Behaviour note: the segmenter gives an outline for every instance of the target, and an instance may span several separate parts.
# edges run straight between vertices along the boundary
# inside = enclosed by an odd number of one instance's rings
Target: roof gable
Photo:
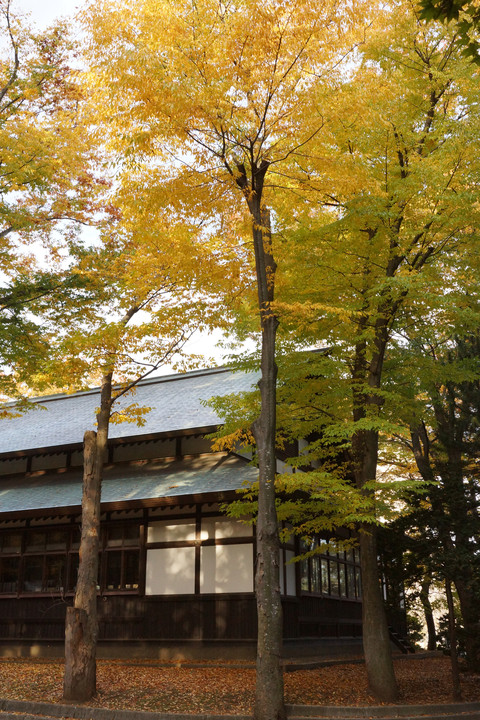
[[[204,404],[214,396],[251,390],[258,378],[257,374],[234,371],[227,368],[218,368],[213,370],[207,370],[148,379],[138,384],[135,395],[120,399],[119,407],[124,407],[132,402],[152,408],[145,418],[145,424],[141,427],[131,422],[110,425],[110,438],[125,438],[164,433],[175,433],[183,430],[210,427],[221,423],[221,419],[211,407]],[[95,429],[95,413],[100,401],[100,392],[98,388],[93,390],[69,395],[59,395],[34,399],[38,407],[18,417],[0,420],[0,454],[18,452],[40,448],[45,449],[82,443],[85,431]]]

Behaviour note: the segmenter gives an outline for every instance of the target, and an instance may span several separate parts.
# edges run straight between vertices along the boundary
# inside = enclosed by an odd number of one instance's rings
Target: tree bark
[[[105,374],[102,380],[100,409],[97,415],[97,432],[87,431],[84,437],[84,466],[82,504],[82,521],[78,576],[73,608],[68,608],[65,635],[64,699],[85,702],[96,694],[96,652],[98,633],[97,606],[97,587],[100,534],[100,519],[101,485],[108,440],[108,433],[112,399],[112,372]]]
[[[91,699],[96,694],[96,661],[97,621],[97,584],[98,566],[100,499],[96,476],[97,434],[92,431],[86,431],[84,438],[84,464],[82,506],[82,522],[79,567],[74,606],[67,609],[65,636],[65,653],[64,698],[68,700],[85,701]]]
[[[432,651],[436,650],[437,641],[436,630],[432,607],[430,602],[429,595],[431,583],[431,580],[427,578],[422,583],[419,597],[424,613],[425,620],[427,628],[427,650]]]
[[[455,395],[454,389],[450,389],[443,405],[439,402],[439,396],[433,400],[441,446],[444,452],[432,456],[428,437],[425,427],[421,425],[411,429],[412,445],[418,469],[424,480],[433,483],[438,474],[443,482],[440,487],[433,486],[430,495],[432,510],[432,523],[438,533],[440,545],[436,552],[443,548],[442,564],[447,568],[448,575],[457,590],[465,633],[466,660],[468,669],[473,672],[480,672],[480,606],[478,600],[478,582],[476,578],[474,561],[475,557],[471,539],[475,534],[476,527],[472,523],[472,507],[465,493],[464,468],[464,460],[462,456],[463,435],[465,431],[461,424],[461,418],[457,417],[456,410],[461,404]]]
[[[256,690],[254,716],[255,720],[285,720],[286,714],[284,702],[283,672],[281,663],[283,628],[280,591],[279,556],[280,547],[275,499],[276,453],[276,390],[277,368],[275,360],[275,349],[278,320],[272,311],[276,266],[273,255],[270,219],[270,213],[261,202],[265,177],[270,163],[264,159],[259,165],[252,159],[250,181],[244,164],[238,164],[235,181],[245,197],[252,219],[252,229],[260,322],[262,336],[261,355],[261,378],[259,385],[261,400],[260,414],[252,427],[258,453],[259,475],[258,510],[256,529],[256,563],[255,586],[258,623],[256,677]]]
[[[254,720],[283,720],[285,716],[283,678],[281,662],[283,628],[279,576],[279,552],[280,548],[275,500],[276,452],[275,442],[276,430],[276,389],[277,369],[275,361],[275,346],[278,321],[271,311],[271,304],[274,298],[274,279],[276,267],[273,257],[271,243],[270,217],[268,211],[261,206],[261,187],[257,186],[257,193],[250,198],[249,204],[253,219],[253,236],[262,340],[260,392],[261,396],[261,414],[252,426],[258,452],[259,478],[258,512],[256,530],[257,549],[256,554],[256,592],[258,625],[256,698]]]
[[[361,558],[362,584],[362,614],[363,644],[369,689],[378,699],[384,702],[394,701],[398,696],[398,692],[393,667],[390,639],[384,603],[379,580],[377,554],[376,527],[362,527],[359,541]]]
[[[284,720],[285,716],[283,680],[281,661],[283,628],[279,577],[279,552],[280,548],[275,500],[276,452],[275,442],[276,426],[276,387],[277,369],[275,361],[275,344],[278,322],[270,308],[274,293],[274,281],[275,265],[271,251],[270,222],[268,211],[257,207],[255,209],[253,231],[255,251],[261,328],[262,334],[261,379],[259,383],[261,398],[261,410],[258,418],[252,426],[257,448],[259,467],[259,488],[256,533],[257,546],[256,555],[256,593],[258,625],[256,698],[254,720]]]
[[[276,369],[274,358],[275,318],[265,321],[262,331],[264,337],[262,344],[262,377],[259,383],[262,401],[261,413],[253,428],[259,457],[259,481],[258,512],[256,530],[257,547],[256,556],[256,590],[258,629],[257,650],[257,674],[255,712],[254,716],[256,720],[283,720],[285,713],[283,697],[283,674],[281,664],[282,642],[282,614],[279,579],[279,542],[275,500],[275,474],[276,468],[275,445],[275,397]]]
[[[375,525],[365,524],[360,529],[359,538],[362,579],[362,617],[363,647],[369,688],[376,698],[384,702],[392,702],[398,698],[398,690],[394,673],[389,632],[381,586],[378,564],[377,539],[377,529]],[[375,479],[378,453],[378,433],[373,430],[359,430],[353,435],[352,444],[356,481],[358,487],[366,497],[370,497],[372,492],[366,483]]]
[[[377,530],[375,524],[365,524],[360,527],[359,538],[362,579],[362,617],[363,647],[369,687],[377,699],[383,702],[392,702],[398,698],[398,689],[394,672],[389,631],[381,587],[377,548]],[[375,351],[368,363],[366,356],[366,342],[362,339],[356,345],[353,369],[353,422],[363,422],[368,416],[369,409],[378,412],[379,399],[375,391],[380,388],[384,353],[387,345],[388,335],[385,321],[382,317],[382,324],[376,323]],[[357,429],[352,436],[352,452],[355,481],[360,492],[369,500],[375,501],[371,485],[376,479],[378,460],[378,448],[379,434],[377,430]],[[360,336],[367,325],[366,314],[358,327]]]
[[[458,577],[454,577],[454,584],[457,591],[464,628],[466,661],[468,670],[476,673],[480,672],[480,612],[478,596],[472,589],[474,582],[471,572],[465,573],[465,576],[461,576],[459,571]]]
[[[461,701],[462,697],[457,652],[457,640],[455,616],[451,584],[450,580],[446,579],[445,584],[448,608],[448,619],[450,646],[450,651],[452,678],[453,699],[456,701]]]

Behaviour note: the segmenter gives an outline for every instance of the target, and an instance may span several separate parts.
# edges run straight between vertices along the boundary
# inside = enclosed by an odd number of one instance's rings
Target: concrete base
[[[213,640],[205,641],[198,640],[184,641],[173,640],[171,641],[103,641],[98,644],[97,653],[98,659],[146,659],[170,661],[207,660],[256,660],[256,640],[217,641]],[[304,638],[306,639],[285,639],[283,653],[284,658],[298,658],[333,659],[358,658],[363,656],[361,640],[356,638],[332,639]],[[0,641],[0,658],[64,658],[64,643],[60,641],[42,642],[28,641],[14,642]]]
[[[363,647],[361,638],[340,638],[336,639],[302,638],[300,639],[288,639],[284,640],[283,651],[283,657],[291,659],[303,658],[304,659],[314,658],[319,660],[326,659],[352,659],[363,658]]]
[[[209,660],[222,659],[234,659],[251,660],[255,659],[256,647],[255,641],[237,641],[229,643],[210,641],[181,641],[174,640],[161,642],[129,641],[101,641],[97,647],[97,659],[145,659],[169,661],[174,660],[179,661],[201,659]],[[60,641],[41,642],[16,641],[9,643],[2,641],[0,645],[0,658],[44,658],[64,658],[64,643]]]

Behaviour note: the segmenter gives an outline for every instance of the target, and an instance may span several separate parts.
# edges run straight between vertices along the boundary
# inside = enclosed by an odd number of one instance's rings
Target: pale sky
[[[73,15],[82,4],[81,0],[13,0],[12,7],[14,11],[26,11],[31,13],[31,17],[37,27],[41,28],[49,25],[58,17],[63,17]]]
[[[53,22],[56,18],[73,16],[79,8],[86,4],[88,0],[12,0],[12,8],[14,12],[27,12],[31,14],[32,23],[39,29],[43,29]],[[223,335],[219,330],[208,335],[200,333],[189,341],[188,346],[191,352],[203,354],[214,358],[218,366],[224,362],[225,352],[215,345],[223,339]],[[172,370],[168,364],[158,374],[163,374]],[[246,343],[250,350],[254,347],[252,343]]]

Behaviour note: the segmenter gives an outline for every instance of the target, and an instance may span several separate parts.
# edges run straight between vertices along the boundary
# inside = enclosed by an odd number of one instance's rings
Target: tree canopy
[[[29,378],[47,346],[38,323],[39,314],[52,310],[55,303],[61,306],[78,279],[65,274],[64,257],[82,225],[95,223],[98,218],[97,196],[105,185],[100,158],[81,111],[84,99],[72,67],[74,51],[65,26],[58,24],[40,34],[15,15],[9,0],[0,3],[2,46],[0,61],[0,252],[2,272],[0,294],[0,391],[10,396],[18,393],[18,382]]]
[[[480,22],[480,10],[477,3],[467,0],[420,0],[420,6],[422,9],[421,17],[426,20],[439,20],[445,22],[453,22],[458,36],[458,46],[463,49],[464,54],[474,62],[478,64],[480,61],[480,44],[478,33]]]
[[[280,597],[275,569],[278,557],[274,443],[304,440],[291,472],[276,481],[281,493],[308,497],[301,511],[294,502],[282,506],[307,534],[318,530],[318,513],[327,514],[331,530],[343,522],[360,530],[364,595],[364,636],[370,686],[382,700],[393,700],[396,693],[377,570],[376,523],[387,516],[396,484],[380,467],[383,460],[398,470],[404,461],[393,441],[401,437],[413,446],[420,418],[439,431],[459,393],[448,397],[448,382],[429,386],[426,358],[407,349],[437,343],[439,326],[448,345],[478,328],[479,136],[478,67],[456,50],[466,37],[470,56],[476,47],[477,3],[423,1],[424,15],[456,21],[423,23],[419,8],[402,0],[384,4],[259,0],[183,2],[168,0],[101,0],[88,6],[83,15],[85,71],[78,80],[68,67],[70,48],[61,27],[40,37],[20,26],[3,6],[10,52],[3,65],[3,87],[0,91],[0,130],[7,153],[0,168],[1,243],[6,277],[0,320],[0,352],[12,368],[30,343],[36,382],[77,388],[95,378],[109,388],[109,413],[113,406],[112,383],[115,372],[122,396],[134,380],[152,371],[196,327],[226,327],[233,319],[238,335],[254,334],[261,346],[260,403],[237,401],[226,424],[237,440],[243,430],[255,441],[260,471],[260,499],[268,490],[268,510],[257,541],[268,537],[270,555],[258,555],[257,564],[271,589],[262,604],[271,610]],[[281,683],[266,681],[278,676],[278,642],[264,653],[275,659],[266,673],[259,718],[282,719]],[[57,265],[48,274],[16,246],[18,237],[26,244],[40,240]],[[86,247],[69,228],[88,219],[101,230],[94,247]],[[42,337],[35,333],[35,312],[43,317]],[[421,408],[419,403],[430,391],[438,395]],[[323,352],[299,356],[299,350],[314,347]],[[422,475],[410,465],[403,475]],[[277,363],[281,367],[277,404]],[[129,408],[141,420],[143,409]],[[238,409],[247,411],[238,426]],[[58,241],[59,226],[67,239]]]

